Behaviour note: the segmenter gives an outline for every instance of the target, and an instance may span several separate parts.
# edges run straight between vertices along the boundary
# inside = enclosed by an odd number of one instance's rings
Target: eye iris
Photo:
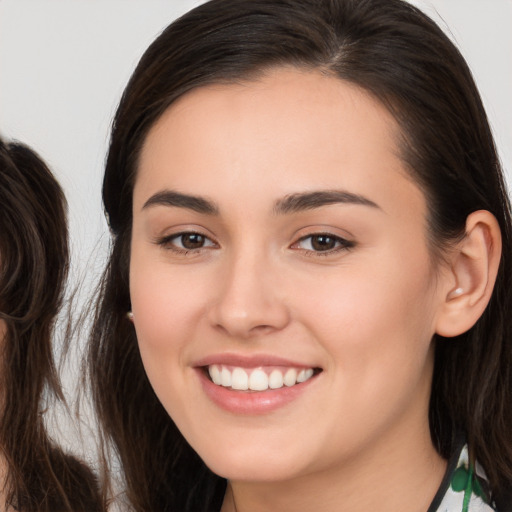
[[[195,249],[203,247],[205,242],[205,236],[195,233],[189,233],[181,236],[181,242],[184,248],[189,249]]]
[[[336,239],[333,237],[325,235],[317,235],[312,237],[311,244],[314,250],[319,251],[325,251],[330,250],[335,248],[336,243]]]

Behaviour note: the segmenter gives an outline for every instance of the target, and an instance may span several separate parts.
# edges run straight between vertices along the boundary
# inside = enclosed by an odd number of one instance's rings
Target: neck
[[[342,510],[346,512],[366,512],[370,510],[406,510],[410,512],[426,512],[441,482],[446,470],[446,461],[439,456],[433,446],[428,429],[419,436],[417,432],[406,431],[397,433],[391,438],[381,439],[365,448],[364,452],[336,467],[329,468],[323,471],[299,476],[293,480],[276,482],[240,482],[230,481],[221,512],[264,512],[270,510],[278,510],[282,512],[304,512],[312,510],[319,512],[330,512]]]

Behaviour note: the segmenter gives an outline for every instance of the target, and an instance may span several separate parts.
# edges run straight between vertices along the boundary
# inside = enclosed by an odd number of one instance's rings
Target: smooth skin
[[[181,98],[157,121],[145,141],[134,189],[130,284],[134,321],[144,366],[158,397],[189,443],[213,471],[230,480],[222,512],[255,512],[266,511],[426,511],[447,467],[432,445],[427,421],[433,365],[433,334],[458,318],[457,333],[469,329],[486,306],[499,260],[499,229],[489,212],[473,213],[471,240],[480,256],[464,255],[464,242],[452,250],[442,266],[432,255],[427,242],[426,204],[424,195],[410,177],[397,149],[398,126],[386,109],[361,89],[328,75],[292,68],[277,68],[248,83],[200,87]],[[218,354],[265,355],[287,358],[322,370],[293,401],[267,414],[236,414],[219,407],[203,392],[196,361]],[[340,190],[346,198],[325,205],[325,194],[306,208],[279,209],[290,196]],[[189,202],[172,205],[150,199],[169,191],[204,200],[211,210],[198,212]],[[469,293],[452,294],[460,285],[476,295],[470,300]]]

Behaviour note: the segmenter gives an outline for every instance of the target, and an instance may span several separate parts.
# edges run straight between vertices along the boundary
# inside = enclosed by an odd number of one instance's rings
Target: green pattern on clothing
[[[487,494],[484,488],[486,481],[485,473],[478,463],[474,465],[469,463],[468,449],[465,445],[461,451],[455,470],[451,477],[450,485],[443,499],[436,512],[496,512],[496,509]]]

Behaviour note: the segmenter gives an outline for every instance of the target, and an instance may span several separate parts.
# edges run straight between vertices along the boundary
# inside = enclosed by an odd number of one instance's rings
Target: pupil
[[[188,234],[182,235],[182,245],[187,249],[192,249],[201,248],[204,244],[204,239],[205,237],[199,234],[192,233]]]
[[[318,235],[313,237],[312,238],[312,246],[315,250],[320,251],[325,251],[333,249],[335,246],[335,239],[332,237],[324,235]]]

